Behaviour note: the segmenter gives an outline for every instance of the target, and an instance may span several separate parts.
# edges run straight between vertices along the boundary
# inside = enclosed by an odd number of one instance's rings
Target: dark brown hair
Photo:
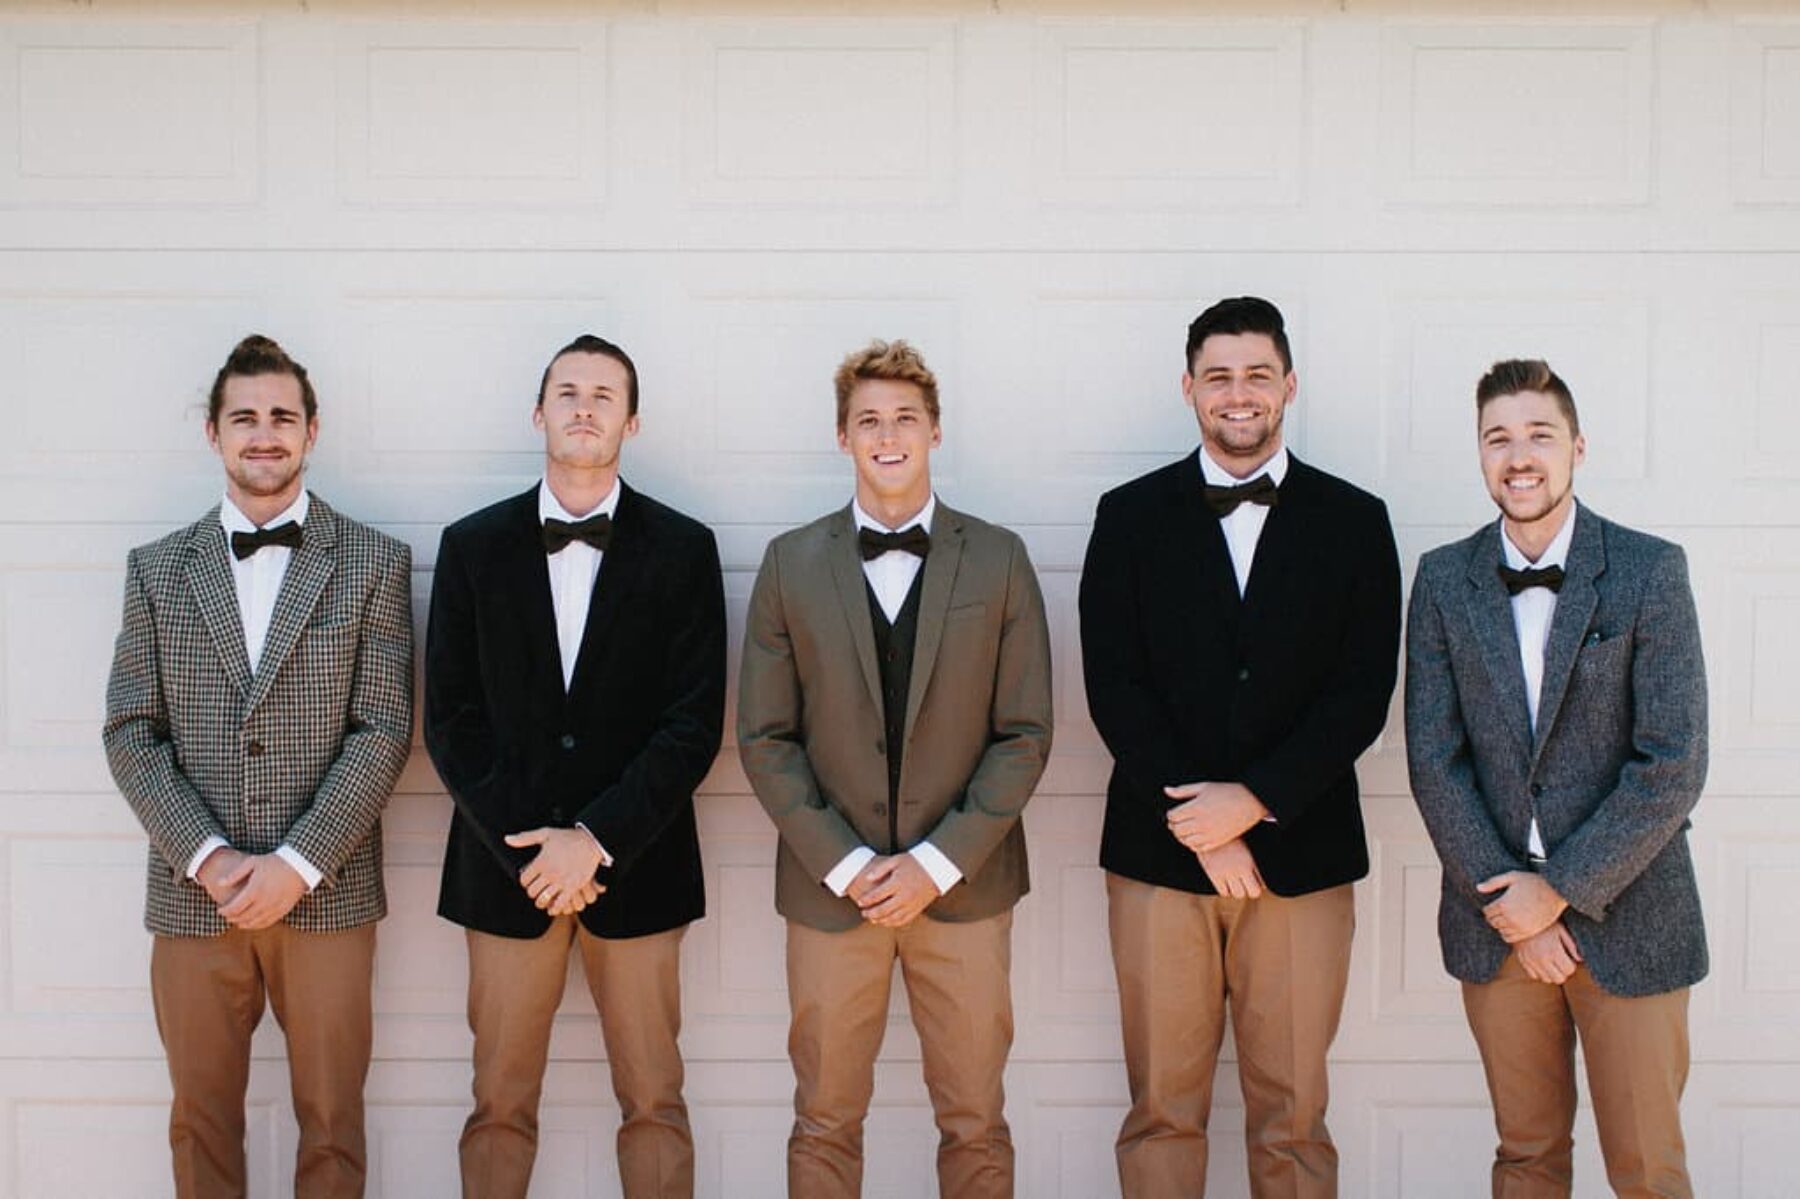
[[[1495,362],[1477,384],[1476,397],[1478,417],[1487,404],[1497,398],[1529,391],[1550,395],[1569,425],[1571,436],[1580,435],[1579,417],[1569,386],[1541,359],[1511,359]]]
[[[267,375],[292,375],[300,385],[305,416],[309,422],[317,417],[316,395],[305,368],[289,356],[277,342],[262,334],[252,334],[245,337],[233,348],[224,364],[218,371],[209,394],[207,420],[209,425],[216,425],[221,411],[226,383],[231,377],[249,377]]]

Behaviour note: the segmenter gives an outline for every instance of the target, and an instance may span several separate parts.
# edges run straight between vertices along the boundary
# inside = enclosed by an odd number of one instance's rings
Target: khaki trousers
[[[247,1194],[244,1105],[249,1073],[251,1036],[263,1016],[265,997],[285,1035],[299,1139],[294,1186],[295,1199],[354,1199],[363,1195],[366,1172],[363,1091],[372,1047],[371,980],[376,931],[373,924],[338,932],[304,932],[279,924],[255,932],[233,929],[214,937],[154,936],[151,964],[151,995],[173,1087],[170,1134],[176,1192],[182,1199],[240,1199]]]
[[[1619,997],[1603,991],[1583,965],[1560,987],[1531,980],[1515,955],[1509,955],[1495,979],[1485,984],[1462,984],[1465,1009],[1483,1060],[1500,1140],[1492,1170],[1492,1194],[1498,1199],[1568,1199],[1572,1192],[1572,1133],[1577,1101],[1574,1050],[1578,1038],[1586,1065],[1601,1149],[1611,1187],[1620,1197],[1692,1197],[1678,1107],[1688,1072],[1687,988],[1646,997]]]
[[[1335,1035],[1347,984],[1355,908],[1348,884],[1291,899],[1268,894],[1253,900],[1198,895],[1107,874],[1112,952],[1120,991],[1122,1026],[1131,1104],[1115,1146],[1122,1191],[1130,1199],[1169,1199],[1204,1196],[1208,1158],[1207,1126],[1226,1010],[1230,1006],[1245,1104],[1250,1190],[1255,1199],[1328,1199],[1336,1194],[1337,1155],[1325,1123],[1328,1089],[1326,1054]]]
[[[525,1199],[536,1155],[539,1105],[554,1014],[563,996],[571,944],[577,949],[600,1020],[614,1090],[623,1118],[615,1140],[622,1186],[626,1199],[686,1199],[693,1194],[694,1147],[681,1088],[684,1076],[680,1048],[679,948],[686,926],[638,938],[604,939],[591,935],[573,915],[556,918],[542,936],[532,939],[505,938],[466,929],[469,958],[468,1020],[474,1035],[474,1109],[465,1124],[459,1148],[464,1199]]]
[[[953,924],[922,916],[898,931],[866,923],[844,932],[822,932],[790,920],[787,925],[787,970],[791,1015],[789,1050],[796,1076],[795,1121],[788,1143],[788,1192],[791,1199],[854,1199],[862,1191],[863,1125],[873,1092],[873,1069],[885,1030],[895,959],[899,961],[922,1054],[923,1072],[940,1135],[936,1164],[940,1195],[946,1199],[1009,1199],[1013,1194],[1013,1149],[1004,1115],[1003,1071],[1013,1034],[1010,983],[1011,912],[981,920]]]

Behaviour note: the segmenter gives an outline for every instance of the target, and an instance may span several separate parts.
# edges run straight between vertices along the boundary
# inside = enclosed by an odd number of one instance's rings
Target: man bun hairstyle
[[[864,348],[845,356],[834,376],[837,430],[841,433],[846,429],[851,395],[858,383],[867,380],[887,380],[910,383],[918,387],[922,393],[926,409],[934,426],[940,424],[940,410],[937,380],[919,352],[905,340],[897,339],[891,342],[875,339]]]
[[[1550,395],[1569,425],[1571,436],[1578,436],[1581,432],[1577,409],[1570,390],[1567,385],[1543,359],[1510,359],[1495,362],[1478,382],[1476,390],[1477,416],[1494,399],[1523,392],[1537,392]]]
[[[1262,298],[1245,296],[1221,300],[1205,310],[1188,327],[1184,368],[1191,373],[1194,361],[1208,336],[1221,335],[1263,334],[1271,339],[1283,364],[1284,373],[1291,373],[1293,369],[1291,352],[1282,315],[1274,304]]]
[[[221,411],[226,383],[231,377],[250,377],[266,375],[292,375],[300,385],[305,416],[309,422],[317,418],[317,397],[305,368],[295,360],[273,339],[261,334],[252,334],[245,337],[234,347],[217,373],[209,394],[207,423],[216,426]]]

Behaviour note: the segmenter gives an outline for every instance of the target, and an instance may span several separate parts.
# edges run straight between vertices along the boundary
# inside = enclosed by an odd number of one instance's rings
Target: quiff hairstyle
[[[217,373],[209,394],[207,424],[216,426],[221,412],[226,384],[231,377],[251,377],[267,375],[290,375],[299,382],[305,415],[309,423],[317,417],[316,395],[305,368],[287,354],[277,342],[262,334],[252,334],[245,337],[233,348],[224,364]]]
[[[1579,436],[1581,431],[1576,406],[1568,386],[1545,361],[1537,359],[1512,359],[1495,362],[1477,384],[1476,399],[1478,419],[1488,403],[1499,398],[1524,392],[1538,392],[1551,396],[1569,425],[1571,436]]]
[[[868,380],[888,380],[913,384],[921,390],[926,410],[934,427],[941,422],[937,380],[917,350],[904,340],[884,341],[875,339],[867,346],[846,356],[839,365],[834,376],[836,399],[836,426],[839,433],[846,431],[851,394],[860,382]]]

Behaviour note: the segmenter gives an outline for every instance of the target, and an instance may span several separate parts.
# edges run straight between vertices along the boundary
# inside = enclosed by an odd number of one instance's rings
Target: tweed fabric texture
[[[314,495],[302,545],[289,562],[257,672],[248,664],[226,540],[215,508],[193,525],[130,552],[122,622],[109,681],[103,739],[113,777],[150,837],[145,926],[172,936],[214,936],[227,928],[203,887],[184,876],[190,859],[208,837],[217,835],[245,853],[265,853],[286,842],[323,873],[323,881],[291,910],[285,922],[302,931],[334,931],[368,923],[385,915],[379,816],[411,749],[413,677],[409,547],[341,515]]]

